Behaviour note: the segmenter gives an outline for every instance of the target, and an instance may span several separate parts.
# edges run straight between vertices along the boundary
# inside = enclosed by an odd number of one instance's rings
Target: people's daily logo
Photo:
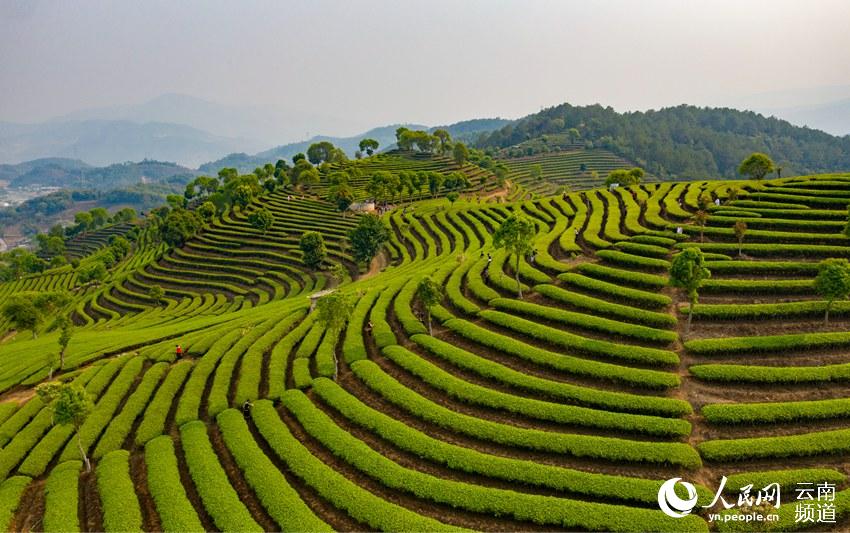
[[[658,503],[662,511],[669,516],[675,518],[681,518],[689,514],[696,505],[698,498],[697,492],[695,486],[690,483],[682,481],[677,477],[668,480],[661,485],[658,494]],[[679,497],[675,491],[677,483],[683,487],[687,493],[687,498],[685,499]]]
[[[728,477],[723,476],[712,501],[699,507],[708,510],[706,517],[709,522],[778,522],[780,518],[778,511],[782,503],[781,485],[777,482],[770,483],[760,489],[755,489],[753,483],[743,484],[738,480],[732,487],[727,488]],[[794,511],[794,522],[800,524],[832,524],[836,523],[835,484],[828,482],[798,482],[795,489],[797,496]],[[657,499],[660,509],[668,516],[674,518],[682,518],[692,513],[697,506],[699,497],[695,485],[676,477],[666,481],[660,486]],[[737,490],[737,499],[730,495]]]

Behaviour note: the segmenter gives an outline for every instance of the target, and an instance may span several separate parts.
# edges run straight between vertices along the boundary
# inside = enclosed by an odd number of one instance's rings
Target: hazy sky
[[[84,108],[136,103],[173,91],[228,104],[273,105],[350,119],[370,125],[407,121],[435,124],[482,116],[517,117],[560,102],[609,104],[618,109],[641,109],[682,103],[717,104],[768,91],[850,84],[850,1],[599,1],[462,1],[458,0],[334,1],[88,1],[0,0],[0,120],[32,122]]]

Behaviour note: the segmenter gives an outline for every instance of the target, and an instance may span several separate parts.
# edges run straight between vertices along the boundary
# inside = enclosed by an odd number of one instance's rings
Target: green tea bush
[[[655,308],[665,307],[671,304],[672,300],[667,296],[662,294],[621,286],[617,284],[599,280],[591,277],[572,273],[565,273],[558,276],[558,279],[568,284],[583,290],[600,294],[621,300],[626,300],[632,304],[646,307]]]
[[[81,531],[78,514],[79,488],[79,475],[82,468],[82,461],[67,461],[56,466],[51,472],[47,479],[45,486],[45,507],[42,522],[44,531],[53,532],[74,532]]]
[[[192,532],[205,530],[182,484],[173,442],[169,436],[159,436],[148,441],[145,447],[145,461],[147,469],[148,489],[153,499],[164,531],[181,531]]]
[[[369,529],[380,531],[455,531],[459,528],[446,525],[432,518],[421,516],[406,508],[387,501],[353,482],[326,464],[312,453],[294,437],[280,418],[272,403],[266,400],[257,401],[252,410],[252,418],[259,431],[280,459],[286,463],[290,470],[318,493],[321,497],[359,522],[367,525]],[[285,397],[292,392],[288,391]]]
[[[553,285],[535,285],[535,291],[557,302],[564,303],[576,308],[585,309],[594,314],[600,314],[627,320],[633,322],[659,327],[671,327],[676,325],[676,318],[666,313],[656,312],[611,302],[569,291]]]
[[[643,387],[659,389],[677,387],[680,382],[678,376],[672,373],[646,369],[640,369],[596,361],[548,351],[522,342],[510,337],[501,335],[462,319],[452,319],[443,324],[453,332],[475,343],[539,365],[551,368],[574,375],[585,376]],[[666,409],[657,404],[653,409],[659,409],[663,412],[681,413],[682,405]],[[636,396],[628,399],[624,405],[641,405],[640,397]],[[669,399],[660,399],[664,404],[669,403]],[[691,411],[688,403],[686,413]],[[563,384],[569,388],[575,385]],[[608,405],[604,403],[596,405]]]
[[[586,338],[497,311],[485,310],[478,315],[492,323],[526,335],[532,338],[563,347],[603,357],[654,365],[678,365],[679,359],[675,352],[638,346],[629,346],[601,340]]]
[[[381,371],[377,366],[367,360],[352,364],[352,370],[368,386],[387,400],[416,416],[446,429],[487,441],[521,448],[617,462],[629,462],[673,465],[688,468],[698,468],[701,463],[694,449],[682,443],[634,441],[616,438],[558,433],[517,427],[481,419],[452,411],[421,396]]]
[[[284,403],[307,431],[343,460],[391,489],[412,493],[421,498],[474,512],[498,516],[509,516],[522,521],[572,528],[618,531],[632,529],[637,521],[656,530],[673,529],[677,531],[693,528],[704,530],[706,525],[699,517],[686,523],[662,518],[658,512],[521,493],[509,490],[492,488],[439,478],[419,471],[407,469],[385,457],[334,424],[328,416],[318,409],[300,391],[288,391],[284,397]]]
[[[202,421],[191,421],[180,427],[182,446],[190,475],[206,510],[212,518],[216,526],[222,531],[263,532],[263,528],[258,525],[242,503],[238,494],[231,485],[225,472],[220,464],[207,434],[207,428]]]
[[[225,442],[246,480],[257,495],[264,508],[280,527],[282,531],[332,531],[331,527],[318,518],[289,484],[283,475],[256,443],[241,413],[233,408],[220,412],[216,419]]]
[[[141,422],[136,431],[135,440],[136,445],[143,445],[155,437],[163,434],[167,416],[180,388],[193,367],[193,361],[183,360],[171,367],[162,384],[156,391],[154,398],[148,405]]]
[[[97,465],[96,471],[98,491],[103,512],[103,527],[105,532],[127,532],[142,531],[142,516],[133,481],[130,476],[129,469],[129,452],[125,450],[117,450],[104,455]]]
[[[503,298],[497,298],[490,302],[491,307],[501,310],[516,313],[524,316],[533,317],[612,335],[628,337],[635,339],[664,344],[673,343],[678,337],[677,332],[635,325],[587,314],[573,312],[523,301]]]

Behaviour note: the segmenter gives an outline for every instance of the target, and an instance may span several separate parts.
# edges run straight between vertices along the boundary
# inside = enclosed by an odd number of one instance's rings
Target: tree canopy
[[[671,286],[681,289],[685,292],[690,303],[687,327],[689,333],[693,312],[693,307],[698,303],[698,290],[702,281],[709,278],[711,274],[709,269],[705,267],[705,261],[703,252],[699,248],[691,247],[683,250],[674,256],[669,269],[669,282]]]
[[[753,153],[741,162],[738,171],[741,175],[748,176],[753,179],[758,180],[763,179],[766,175],[774,170],[774,164],[770,157],[763,153]]]
[[[356,262],[367,264],[374,258],[389,239],[389,229],[384,221],[378,216],[371,214],[367,214],[360,218],[356,227],[349,230],[348,236],[353,256]]]
[[[839,258],[824,259],[818,266],[818,273],[814,282],[814,288],[816,293],[821,297],[827,301],[824,320],[827,325],[829,321],[829,313],[834,301],[847,299],[850,294],[850,264],[847,259]]]
[[[512,214],[504,220],[493,234],[493,245],[497,248],[502,248],[515,256],[515,264],[514,271],[517,284],[518,297],[522,299],[522,285],[519,278],[520,259],[532,249],[533,241],[537,231],[537,228],[533,221],[522,215]]]
[[[248,216],[248,220],[252,227],[261,230],[264,234],[271,228],[275,221],[275,217],[267,208],[263,207],[253,212]]]
[[[367,153],[367,155],[372,156],[379,146],[379,142],[377,140],[369,138],[364,138],[359,143],[359,148],[361,152]]]
[[[615,184],[622,186],[630,186],[640,184],[645,174],[644,169],[637,167],[629,169],[615,169],[609,173],[605,181],[605,185],[608,186]]]
[[[426,311],[429,335],[433,335],[431,315],[431,309],[441,301],[443,296],[442,287],[430,277],[424,277],[419,283],[417,287],[416,294],[417,299],[422,304]]]
[[[307,231],[301,237],[299,243],[299,247],[302,253],[302,259],[305,265],[313,270],[318,270],[327,257],[327,252],[322,234],[314,231]]]

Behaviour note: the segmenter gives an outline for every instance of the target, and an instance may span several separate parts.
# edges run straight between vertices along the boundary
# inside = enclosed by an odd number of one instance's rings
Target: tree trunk
[[[738,256],[741,257],[742,255],[742,241],[739,241],[739,245]]]
[[[701,226],[700,233],[700,241],[701,243],[704,242],[704,228],[705,227]]]
[[[84,462],[86,466],[86,472],[91,472],[91,463],[83,448],[80,435],[79,428],[77,428],[77,442],[79,451]]]
[[[517,253],[515,273],[515,278],[517,283],[518,293],[519,298],[521,299],[523,298],[521,284],[519,276],[520,254]]]
[[[429,308],[427,312],[428,325],[429,335],[433,336],[431,315],[430,308]]]
[[[63,348],[60,352],[60,367],[58,368],[63,369],[64,367],[65,355],[65,351]]]
[[[686,335],[690,333],[691,323],[692,323],[693,309],[693,304],[690,304],[689,308],[688,319],[686,326]]]
[[[831,301],[827,303],[827,304],[825,312],[825,319],[824,324],[826,327],[829,323],[829,314],[832,303]]]

